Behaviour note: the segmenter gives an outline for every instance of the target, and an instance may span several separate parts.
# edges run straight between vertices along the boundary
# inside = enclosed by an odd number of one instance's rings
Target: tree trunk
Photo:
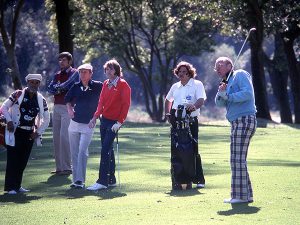
[[[294,39],[290,37],[285,36],[283,37],[285,54],[286,54],[289,68],[289,72],[291,83],[291,87],[293,99],[294,106],[295,122],[296,124],[300,124],[300,76],[300,72],[297,66],[297,61],[293,47],[293,45]]]
[[[9,64],[11,67],[11,73],[10,73],[13,85],[13,87],[15,90],[20,89],[22,89],[22,86],[20,78],[21,77],[20,74],[19,68],[16,55],[15,53],[15,49],[11,47],[5,51],[7,51],[8,60]]]
[[[253,84],[255,92],[255,100],[257,108],[257,117],[260,118],[271,120],[268,103],[267,96],[266,87],[266,83],[263,65],[262,52],[262,48],[259,47],[259,45],[253,44],[251,46],[251,65],[253,77]]]
[[[127,69],[131,71],[136,74],[139,78],[143,86],[146,110],[148,114],[153,121],[159,122],[163,122],[164,106],[164,99],[165,95],[168,90],[166,90],[168,82],[173,79],[167,77],[173,77],[169,72],[168,68],[170,67],[169,63],[165,63],[171,61],[170,59],[165,62],[158,63],[160,68],[159,70],[161,74],[159,84],[151,85],[152,80],[149,78],[151,73],[151,67],[147,68],[147,72],[143,68],[140,60],[136,60],[130,61],[130,55],[126,51],[126,57],[122,58],[126,65]],[[157,88],[159,88],[159,93],[155,94]],[[134,65],[134,69],[129,65]],[[150,65],[154,64],[151,60]]]
[[[17,59],[15,52],[16,32],[17,23],[19,16],[19,15],[24,4],[24,0],[20,0],[16,3],[15,10],[13,16],[13,20],[11,28],[10,26],[11,34],[9,34],[6,28],[5,24],[4,1],[0,0],[0,29],[1,35],[6,52],[9,66],[11,70],[10,74],[12,79],[14,89],[22,89],[22,86],[20,77],[21,77],[18,64]]]
[[[289,98],[287,89],[288,75],[288,71],[286,61],[287,61],[284,52],[283,47],[283,43],[281,37],[277,34],[274,42],[275,48],[274,57],[272,61],[265,55],[265,64],[269,73],[270,79],[275,97],[278,103],[280,113],[281,123],[293,123],[291,110],[289,102]]]
[[[255,94],[255,99],[257,110],[257,117],[269,120],[272,120],[270,115],[268,102],[266,88],[266,82],[264,70],[262,42],[263,42],[263,28],[264,24],[263,17],[263,12],[259,6],[257,1],[248,0],[249,6],[248,17],[249,25],[256,28],[256,31],[251,33],[250,38],[249,36],[250,41],[251,51],[251,66],[253,78],[253,83]]]
[[[58,32],[59,48],[59,52],[63,52],[65,51],[70,52],[73,56],[73,39],[74,35],[72,34],[71,19],[72,12],[69,8],[69,0],[54,0],[55,5],[56,17]]]

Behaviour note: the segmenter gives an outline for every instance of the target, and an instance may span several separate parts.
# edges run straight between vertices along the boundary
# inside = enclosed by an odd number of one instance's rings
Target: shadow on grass
[[[269,160],[265,160],[259,159],[261,160],[251,160],[251,164],[257,166],[264,166],[269,167],[267,166],[276,167],[280,167],[278,166],[285,167],[300,167],[300,163],[298,161],[284,160],[273,160],[275,159]]]
[[[34,200],[38,200],[42,198],[43,197],[37,196],[32,196],[25,194],[18,194],[14,195],[5,194],[1,195],[0,196],[0,202],[3,203],[9,203],[24,204],[29,203]]]
[[[69,184],[70,183],[70,179],[68,177],[71,175],[51,175],[46,182],[41,182],[42,184],[46,184],[51,187],[57,187],[62,186],[66,184]]]
[[[239,204],[232,204],[232,209],[225,211],[218,211],[217,213],[220,215],[227,216],[239,214],[252,214],[259,213],[257,212],[261,209],[259,207],[249,206],[248,203],[243,203]]]
[[[69,199],[73,199],[82,198],[88,196],[97,196],[101,198],[98,200],[105,200],[123,197],[127,196],[127,194],[126,193],[118,192],[116,188],[110,188],[105,190],[93,191],[88,191],[84,189],[77,189],[73,188],[75,189],[69,189],[63,194],[61,195],[66,197]]]
[[[166,194],[167,194],[174,197],[182,197],[193,196],[201,194],[202,194],[204,193],[200,193],[198,189],[191,189],[187,190],[171,190],[170,192],[166,192]]]

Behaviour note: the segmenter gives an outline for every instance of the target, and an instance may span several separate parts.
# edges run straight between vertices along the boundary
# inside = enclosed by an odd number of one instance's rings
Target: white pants
[[[68,129],[70,145],[72,160],[72,170],[73,182],[80,181],[84,182],[85,183],[86,172],[86,168],[88,155],[88,148],[93,136],[94,131],[93,127],[91,130],[88,126],[88,124],[78,123],[72,120],[71,121]]]

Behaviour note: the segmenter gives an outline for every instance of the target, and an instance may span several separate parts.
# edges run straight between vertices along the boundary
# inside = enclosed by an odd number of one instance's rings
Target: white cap
[[[25,78],[26,82],[28,82],[30,80],[39,80],[41,83],[42,79],[42,75],[40,74],[28,74]]]
[[[78,67],[78,70],[83,69],[91,70],[92,73],[93,69],[93,66],[91,64],[87,63],[85,64],[83,64]]]

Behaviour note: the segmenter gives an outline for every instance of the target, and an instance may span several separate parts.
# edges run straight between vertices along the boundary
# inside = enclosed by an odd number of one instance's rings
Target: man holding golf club
[[[122,69],[118,62],[114,59],[113,59],[106,62],[103,67],[106,75],[108,79],[104,81],[97,109],[92,119],[89,124],[90,129],[95,126],[97,118],[102,114],[100,129],[102,149],[101,150],[101,156],[99,172],[99,177],[95,184],[87,188],[87,190],[95,191],[101,189],[105,189],[108,187],[116,186],[115,167],[115,157],[113,149],[113,143],[118,131],[125,120],[128,113],[131,101],[131,90],[127,82],[122,78],[123,76]],[[118,144],[117,146],[117,152],[118,150]]]
[[[231,164],[231,199],[224,199],[224,203],[232,203],[230,204],[238,203],[253,202],[253,195],[251,183],[247,168],[247,157],[250,141],[254,134],[257,126],[255,101],[254,92],[251,75],[246,70],[233,70],[234,66],[231,59],[227,57],[219,57],[215,63],[215,70],[222,80],[215,98],[216,105],[222,107],[226,107],[227,112],[226,117],[231,125],[230,166]]]

